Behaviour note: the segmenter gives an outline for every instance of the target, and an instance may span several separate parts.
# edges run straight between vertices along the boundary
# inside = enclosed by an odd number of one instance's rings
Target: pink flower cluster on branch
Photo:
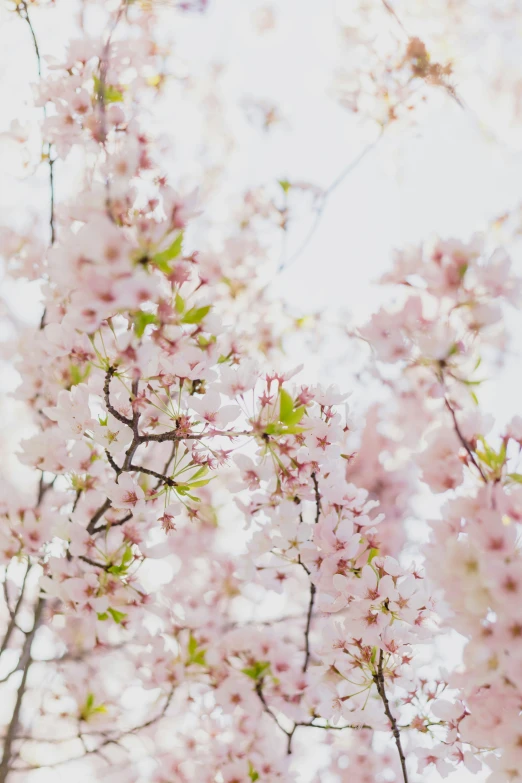
[[[518,416],[492,436],[493,418],[480,412],[477,398],[485,369],[498,355],[495,350],[504,346],[503,310],[506,304],[518,305],[520,298],[520,281],[512,272],[510,260],[502,248],[491,248],[486,237],[475,237],[471,242],[439,241],[398,253],[393,271],[382,282],[404,286],[405,294],[395,306],[382,308],[361,332],[376,350],[379,366],[394,365],[401,371],[387,378],[394,405],[407,403],[409,427],[414,436],[408,444],[423,481],[433,493],[454,493],[442,506],[440,520],[431,521],[431,540],[426,549],[428,574],[433,585],[443,591],[443,627],[455,629],[465,637],[464,671],[450,675],[448,685],[461,701],[439,700],[433,704],[432,713],[450,723],[440,746],[419,753],[422,767],[434,765],[441,775],[447,775],[459,761],[467,759],[458,742],[469,743],[470,747],[497,752],[487,756],[491,781],[517,780],[521,766],[519,713],[521,701],[519,669],[520,561],[518,524],[521,518],[520,479],[520,421]],[[480,763],[468,756],[471,771],[480,770]],[[406,414],[406,408],[395,407],[400,418]]]
[[[516,778],[520,757],[520,664],[518,652],[520,567],[515,524],[522,518],[516,464],[522,442],[521,422],[515,419],[497,441],[486,440],[491,423],[475,406],[481,355],[503,347],[502,306],[519,301],[519,286],[506,255],[478,237],[468,244],[441,241],[400,253],[384,282],[405,288],[396,305],[379,311],[359,334],[371,345],[390,400],[369,410],[365,427],[346,421],[345,395],[333,386],[300,383],[283,352],[283,333],[301,328],[284,304],[271,300],[266,283],[273,269],[263,239],[288,225],[290,204],[297,191],[319,192],[305,182],[253,189],[233,208],[217,242],[197,220],[208,213],[213,174],[196,189],[178,186],[164,158],[168,145],[154,136],[146,122],[168,74],[169,49],[160,30],[166,3],[143,0],[80,4],[82,28],[60,56],[43,59],[32,20],[33,7],[56,4],[18,0],[12,7],[31,35],[41,76],[35,95],[41,122],[42,160],[49,174],[49,235],[2,229],[2,252],[13,276],[41,280],[45,307],[39,325],[20,334],[17,398],[31,414],[34,431],[22,441],[19,459],[34,480],[23,490],[6,480],[0,499],[0,548],[4,593],[0,680],[13,705],[1,736],[0,783],[56,766],[125,783],[238,783],[284,781],[411,781],[433,765],[442,775],[461,765],[476,773],[485,752],[498,782]],[[442,87],[453,97],[448,68],[432,63],[420,39],[410,39],[399,60],[394,56],[378,67],[377,119],[383,127],[411,103],[413,85]],[[412,514],[413,463],[434,495],[455,489],[425,551],[431,581],[408,553],[404,520]],[[429,650],[442,625],[467,635],[464,672],[428,671]],[[81,188],[55,204],[55,179],[78,166]],[[207,4],[178,2],[171,18]],[[364,85],[350,99],[358,108]]]

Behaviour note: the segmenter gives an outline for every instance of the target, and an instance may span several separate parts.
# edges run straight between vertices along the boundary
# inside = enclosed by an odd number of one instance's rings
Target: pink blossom
[[[118,483],[112,482],[107,485],[106,490],[108,496],[116,508],[129,509],[138,509],[142,507],[144,502],[144,493],[140,486],[128,474],[124,474],[119,477]]]

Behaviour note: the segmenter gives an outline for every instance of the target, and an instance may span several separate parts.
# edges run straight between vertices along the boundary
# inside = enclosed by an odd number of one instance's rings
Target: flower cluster
[[[404,290],[392,307],[383,307],[358,334],[374,351],[371,371],[384,386],[386,399],[368,409],[365,422],[347,420],[346,394],[325,383],[304,384],[284,353],[286,333],[301,334],[304,321],[271,296],[268,283],[278,264],[275,250],[301,200],[311,195],[320,213],[329,191],[286,180],[252,189],[220,206],[227,216],[217,230],[213,215],[218,165],[194,184],[169,167],[170,145],[147,124],[173,68],[163,22],[206,7],[206,2],[79,2],[80,26],[62,54],[42,59],[32,12],[55,13],[57,2],[17,1],[12,12],[31,34],[41,75],[34,109],[43,116],[36,166],[47,171],[50,228],[1,228],[1,250],[12,277],[42,282],[43,311],[34,328],[13,322],[20,382],[15,397],[32,418],[17,455],[29,480],[22,488],[8,477],[0,487],[0,555],[4,593],[0,682],[13,705],[3,736],[0,783],[46,767],[81,768],[91,780],[106,774],[119,783],[327,781],[409,782],[416,758],[420,772],[434,766],[442,775],[459,765],[478,772],[484,751],[499,783],[519,775],[521,741],[516,727],[521,697],[519,594],[522,588],[516,527],[522,516],[517,462],[522,446],[522,423],[515,418],[496,441],[488,438],[492,423],[476,408],[479,366],[503,344],[503,306],[519,302],[520,286],[506,254],[478,236],[468,243],[440,240],[401,252],[383,282]],[[432,62],[421,39],[413,38],[361,78],[346,102],[362,111],[369,96],[370,113],[383,127],[415,104],[415,87],[434,86],[452,94],[449,66]],[[414,514],[415,468],[434,496],[453,490],[425,550],[429,581],[408,547],[405,520]],[[468,636],[462,673],[429,670],[430,644],[448,627]],[[65,199],[56,200],[55,179],[78,179]],[[218,102],[210,88],[202,97],[203,114]],[[24,146],[29,136],[15,124],[9,134]]]
[[[421,448],[408,444],[421,478],[433,493],[455,493],[441,508],[441,520],[431,521],[432,537],[426,551],[429,580],[444,591],[443,627],[455,629],[468,639],[464,654],[465,671],[451,676],[447,683],[459,693],[461,701],[442,700],[432,705],[433,715],[451,722],[443,744],[423,753],[423,765],[433,765],[445,776],[465,755],[459,745],[460,740],[479,750],[502,750],[501,756],[488,756],[492,782],[517,779],[520,763],[518,715],[521,701],[517,647],[519,620],[520,557],[517,525],[521,518],[518,464],[520,451],[520,420],[517,416],[500,432],[492,436],[493,419],[477,408],[484,361],[491,364],[494,348],[503,345],[504,303],[518,305],[521,281],[512,273],[510,259],[502,248],[491,249],[487,237],[475,237],[471,242],[437,241],[398,253],[394,268],[382,282],[405,287],[407,293],[393,308],[383,308],[362,331],[377,353],[379,364],[395,365],[403,371],[388,381],[392,400],[409,400],[409,420]]]

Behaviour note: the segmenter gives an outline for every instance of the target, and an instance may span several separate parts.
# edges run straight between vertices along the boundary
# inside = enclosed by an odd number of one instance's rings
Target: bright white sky
[[[495,145],[471,116],[442,94],[416,128],[388,131],[378,145],[335,191],[328,202],[317,231],[297,262],[275,282],[275,289],[302,311],[342,306],[361,316],[375,307],[380,295],[370,284],[388,267],[393,248],[437,234],[466,238],[495,217],[518,204],[522,174],[522,153]],[[330,98],[331,77],[339,56],[334,29],[334,3],[329,0],[281,0],[273,3],[277,27],[259,37],[253,26],[253,13],[262,5],[254,0],[214,0],[206,18],[184,18],[177,35],[178,53],[195,64],[211,60],[228,63],[223,90],[232,97],[268,98],[277,104],[287,123],[265,135],[239,119],[238,146],[230,175],[231,189],[281,179],[308,181],[326,188],[373,137]],[[30,96],[28,85],[36,76],[34,57],[27,28],[0,7],[0,71],[5,75],[0,88],[0,132],[7,129],[12,118],[26,114],[24,107]],[[47,210],[46,180],[38,176],[30,191],[11,177],[18,167],[11,148],[0,139],[0,164],[5,173],[0,180],[0,219],[16,224],[26,209]],[[502,419],[518,410],[517,356],[501,382],[492,382],[482,397]],[[34,21],[44,52],[57,53],[57,43],[64,40],[66,22],[57,30],[44,13],[34,12]],[[19,286],[9,290],[12,307],[25,319],[37,318],[35,287]],[[174,125],[190,146],[190,124],[167,102],[164,123]],[[289,253],[299,246],[314,218],[312,213],[293,229],[288,246]],[[70,184],[57,166],[58,196],[64,195]],[[12,387],[15,376],[5,369],[0,384]],[[457,783],[480,778],[459,773],[451,779]],[[0,422],[0,438],[8,432],[5,420]],[[40,780],[62,781],[58,772]],[[467,84],[460,84],[459,93],[467,100]],[[425,780],[440,780],[437,774]],[[522,271],[520,257],[515,264]]]

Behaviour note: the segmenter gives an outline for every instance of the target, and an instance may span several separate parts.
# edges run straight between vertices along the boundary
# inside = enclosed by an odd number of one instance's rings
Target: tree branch
[[[103,390],[105,403],[108,411],[115,418],[122,423],[130,427],[134,425],[132,420],[119,413],[112,405],[110,401],[110,382],[115,373],[115,368],[111,366],[106,372],[104,386]]]
[[[335,178],[328,187],[322,194],[319,204],[316,210],[315,218],[304,240],[294,253],[286,260],[282,259],[277,270],[277,275],[290,267],[299,257],[306,248],[318,229],[329,198],[345,179],[376,146],[382,137],[385,127],[384,125],[376,139],[365,147]]]
[[[463,435],[461,431],[457,420],[455,411],[446,397],[444,399],[446,407],[449,411],[452,417],[455,431],[462,445],[468,454],[473,464],[478,471],[482,479],[487,484],[488,480],[474,453],[471,448],[469,443]]]
[[[50,240],[52,246],[55,241],[54,207],[55,201],[54,172],[54,161],[51,154],[51,145],[47,143],[45,156],[49,166],[50,205],[49,227],[50,225]],[[16,7],[16,11],[22,20],[24,20],[28,26],[31,36],[36,57],[38,74],[40,81],[42,78],[42,60],[38,42],[25,0],[21,0]],[[45,105],[43,107],[43,114],[45,118],[47,114]]]
[[[10,613],[10,619],[0,650],[0,657],[6,649],[9,643],[12,634],[16,626],[16,620],[23,600],[27,579],[31,566],[28,561],[27,567],[20,590],[18,598],[14,608]]]
[[[314,583],[310,581],[310,594],[306,625],[305,634],[305,658],[302,671],[306,672],[308,667],[310,656],[310,642],[309,637],[316,592],[316,588]]]
[[[402,746],[399,727],[396,720],[391,711],[385,688],[385,684],[383,670],[383,652],[381,648],[380,652],[377,672],[374,676],[374,681],[383,704],[386,716],[390,722],[392,731],[400,760],[404,783],[408,783],[408,776],[405,757]]]
[[[19,665],[23,672],[22,679],[18,690],[15,704],[4,742],[2,759],[0,763],[0,783],[5,783],[10,770],[12,757],[12,747],[15,740],[19,724],[20,714],[23,698],[25,694],[28,674],[32,661],[31,649],[36,632],[41,622],[45,601],[42,597],[37,599],[32,630],[26,636]]]
[[[87,527],[87,531],[90,535],[95,531],[97,522],[102,518],[105,513],[112,505],[110,499],[106,498],[106,499],[100,508],[96,512],[91,519]]]

